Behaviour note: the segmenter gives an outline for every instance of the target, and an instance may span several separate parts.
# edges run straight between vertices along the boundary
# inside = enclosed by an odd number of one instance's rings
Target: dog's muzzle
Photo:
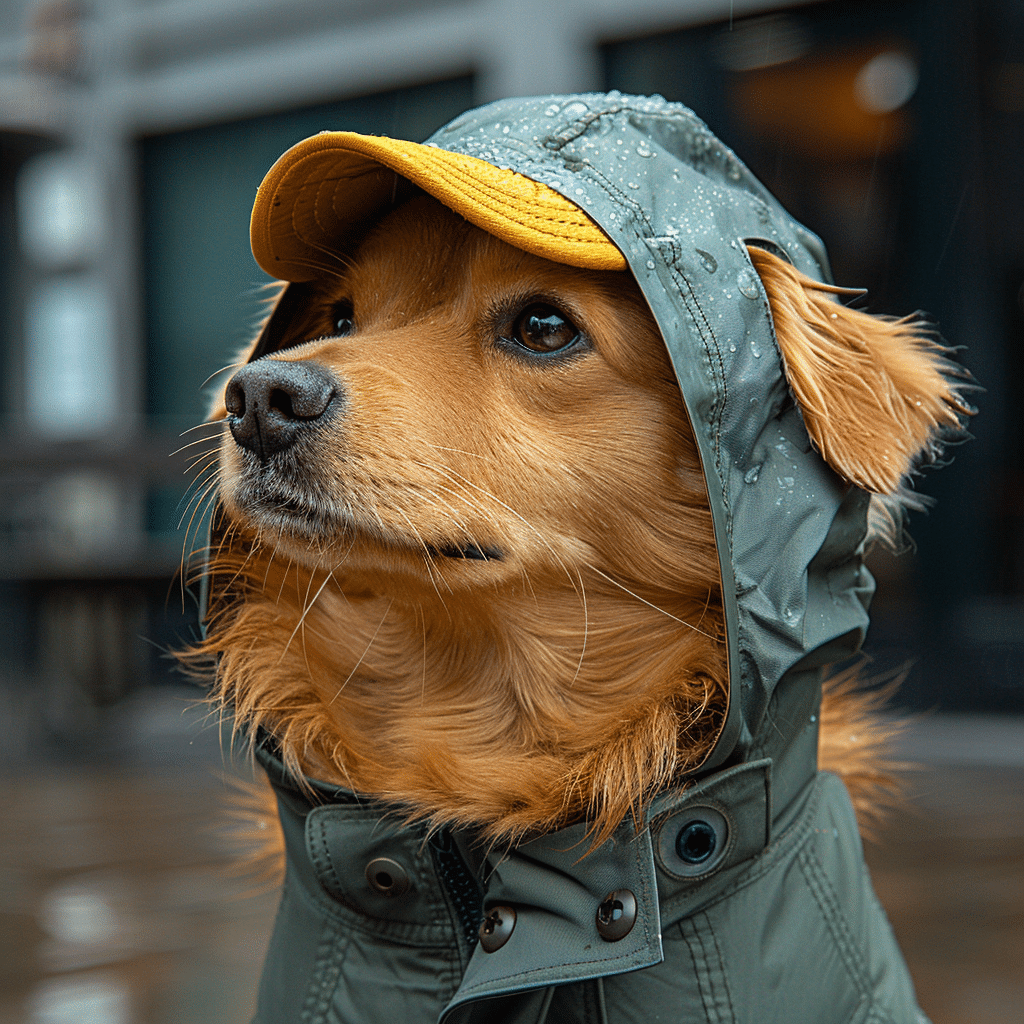
[[[321,426],[339,412],[344,403],[344,391],[339,381],[325,366],[309,361],[296,362],[268,359],[248,364],[229,381],[225,395],[228,425],[237,444],[254,453],[264,462],[274,455],[287,450],[311,427]]]

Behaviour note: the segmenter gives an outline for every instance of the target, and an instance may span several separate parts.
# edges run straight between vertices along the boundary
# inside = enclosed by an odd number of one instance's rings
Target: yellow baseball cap
[[[626,270],[625,257],[596,223],[573,203],[549,187],[510,170],[501,169],[481,159],[422,144],[348,132],[324,132],[298,143],[278,159],[259,186],[251,220],[251,247],[258,265],[276,278],[294,282],[312,279],[332,269],[332,257],[346,237],[369,226],[393,203],[400,175],[485,231],[525,251],[564,264],[588,269]]]

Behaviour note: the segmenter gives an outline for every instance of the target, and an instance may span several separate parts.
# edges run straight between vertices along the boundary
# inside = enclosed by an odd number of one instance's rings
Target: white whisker
[[[390,601],[383,616],[374,633],[359,659],[342,684],[335,695],[328,703],[331,705],[344,689],[355,674],[372,647],[392,607],[393,601]]]
[[[323,582],[318,589],[312,600],[304,609],[297,623],[287,641],[278,660],[277,664],[280,665],[289,648],[292,641],[303,625],[308,614],[315,605],[317,600],[330,581],[333,577],[333,570],[328,572]],[[312,576],[311,574],[310,587],[312,583]]]
[[[701,630],[696,626],[681,619],[630,590],[596,567],[589,563],[585,563],[587,567],[607,581],[620,589],[645,605],[674,621],[713,641],[718,642],[716,637]]]

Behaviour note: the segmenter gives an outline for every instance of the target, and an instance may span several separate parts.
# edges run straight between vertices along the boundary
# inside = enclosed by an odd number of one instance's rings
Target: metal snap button
[[[479,928],[479,938],[481,946],[485,952],[491,953],[501,948],[511,936],[515,927],[517,918],[516,911],[511,907],[500,905],[492,908],[485,916]]]
[[[694,819],[684,824],[677,834],[676,841],[676,851],[681,860],[689,864],[703,864],[711,858],[717,848],[717,840],[714,828],[706,821],[699,819]]]
[[[672,876],[679,879],[696,879],[701,878],[722,867],[731,844],[729,822],[720,809],[709,804],[695,803],[674,813],[657,828],[655,839],[655,854],[660,866]]]
[[[365,876],[370,887],[380,895],[391,898],[403,895],[409,890],[411,884],[409,876],[404,867],[392,858],[380,857],[372,860],[366,865]]]
[[[610,892],[597,908],[596,923],[599,935],[606,941],[613,942],[621,940],[632,930],[637,918],[637,904],[634,894],[627,889]]]

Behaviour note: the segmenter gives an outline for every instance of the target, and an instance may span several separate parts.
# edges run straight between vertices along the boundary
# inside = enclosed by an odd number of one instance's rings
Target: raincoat
[[[817,771],[817,728],[822,666],[856,652],[864,636],[873,582],[863,563],[868,494],[843,482],[814,451],[785,381],[766,294],[746,252],[748,242],[770,250],[819,281],[831,278],[822,242],[795,221],[689,109],[663,100],[610,93],[504,100],[464,114],[436,133],[428,144],[476,157],[544,183],[584,209],[622,251],[657,320],[672,359],[703,461],[721,564],[731,699],[722,735],[695,780],[655,797],[638,832],[631,820],[586,857],[585,823],[494,853],[481,848],[472,832],[402,826],[388,808],[311,779],[305,791],[284,772],[268,737],[256,749],[277,793],[287,849],[286,880],[258,996],[258,1024],[494,1021],[502,1024],[666,1022],[720,1024],[904,1024],[925,1021],[885,916],[870,886],[851,803],[839,778]]]

